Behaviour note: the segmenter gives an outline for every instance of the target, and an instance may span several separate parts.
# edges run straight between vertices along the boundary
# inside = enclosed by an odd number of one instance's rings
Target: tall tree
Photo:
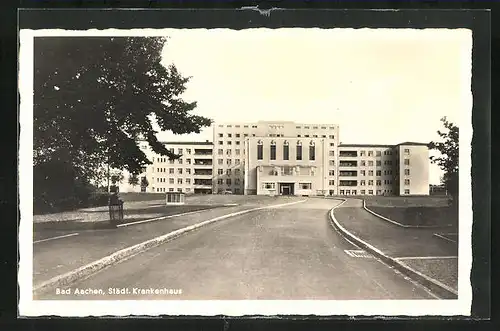
[[[431,142],[429,147],[439,152],[441,156],[435,157],[431,156],[431,161],[439,166],[443,171],[442,181],[448,192],[453,198],[453,203],[457,204],[458,200],[459,178],[459,128],[445,117],[442,117],[441,121],[444,127],[445,131],[438,130],[437,132],[441,139],[441,142]]]
[[[165,148],[157,139],[152,120],[156,121],[162,131],[170,131],[176,134],[199,133],[202,127],[211,125],[211,120],[191,113],[197,103],[184,101],[181,96],[185,89],[190,77],[183,77],[173,65],[166,67],[161,64],[162,52],[167,40],[159,37],[35,37],[34,50],[34,166],[56,159],[71,164],[79,175],[90,180],[103,175],[102,165],[106,164],[115,169],[124,169],[133,174],[138,174],[143,166],[151,163],[135,142],[139,138],[145,139],[154,152],[172,158],[179,157]]]

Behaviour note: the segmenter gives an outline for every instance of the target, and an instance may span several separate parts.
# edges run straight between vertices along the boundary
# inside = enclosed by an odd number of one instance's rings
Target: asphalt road
[[[329,223],[328,211],[340,202],[333,200],[312,198],[303,203],[277,208],[262,210],[220,221],[135,256],[127,260],[107,268],[63,290],[70,291],[70,295],[49,293],[38,299],[83,299],[114,300],[167,299],[184,300],[188,299],[209,300],[270,299],[293,299],[297,300],[314,299],[333,300],[368,299],[434,299],[430,294],[374,258],[354,257],[344,251],[356,248],[337,233]],[[95,290],[97,294],[84,294],[90,290]],[[82,290],[83,294],[75,294],[75,290]]]

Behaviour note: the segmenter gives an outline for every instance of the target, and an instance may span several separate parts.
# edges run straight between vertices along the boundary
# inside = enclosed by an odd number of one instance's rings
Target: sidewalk
[[[457,291],[458,273],[458,244],[441,239],[433,234],[440,232],[440,228],[403,228],[383,220],[364,210],[362,206],[362,200],[354,199],[349,199],[333,212],[337,221],[346,231],[374,247],[389,257],[453,289]]]

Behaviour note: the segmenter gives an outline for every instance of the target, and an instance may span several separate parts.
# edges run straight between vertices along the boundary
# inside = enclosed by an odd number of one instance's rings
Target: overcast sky
[[[459,115],[471,109],[470,89],[472,37],[469,31],[446,29],[435,30],[331,29],[300,29],[198,30],[165,30],[169,39],[163,53],[164,65],[174,63],[182,74],[193,77],[183,97],[187,100],[199,102],[196,113],[213,119],[217,122],[272,120],[288,120],[307,123],[331,123],[340,125],[340,142],[347,143],[393,144],[405,141],[429,142],[438,138],[436,132],[441,126],[439,119],[444,116],[459,124]],[[202,134],[178,136],[163,133],[158,136],[163,140],[212,140],[212,129],[206,129]],[[431,166],[430,183],[439,183],[440,171]]]

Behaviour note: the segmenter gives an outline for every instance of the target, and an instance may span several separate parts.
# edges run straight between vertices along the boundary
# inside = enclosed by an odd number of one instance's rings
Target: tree
[[[448,192],[452,197],[453,204],[457,204],[458,200],[459,178],[459,128],[445,117],[442,117],[441,121],[446,131],[437,130],[437,132],[442,141],[440,142],[431,142],[429,146],[430,148],[438,151],[441,155],[437,157],[430,156],[431,162],[438,165],[443,171],[442,182],[445,186]]]
[[[35,37],[34,48],[34,166],[56,159],[71,165],[78,176],[91,180],[104,176],[102,169],[104,163],[113,169],[126,169],[129,173],[138,174],[143,166],[151,163],[136,144],[138,138],[145,139],[154,152],[172,159],[180,157],[165,148],[158,140],[153,125],[154,119],[162,131],[171,131],[176,134],[199,133],[202,127],[211,125],[211,119],[189,113],[196,108],[196,102],[187,102],[180,97],[185,90],[190,77],[183,77],[174,65],[166,67],[161,64],[161,54],[167,39],[158,37]]]
[[[139,179],[137,175],[135,174],[131,174],[128,180],[128,183],[134,187],[138,185],[139,185]]]
[[[146,177],[141,177],[141,190],[145,191],[146,189],[149,185],[149,183]]]

